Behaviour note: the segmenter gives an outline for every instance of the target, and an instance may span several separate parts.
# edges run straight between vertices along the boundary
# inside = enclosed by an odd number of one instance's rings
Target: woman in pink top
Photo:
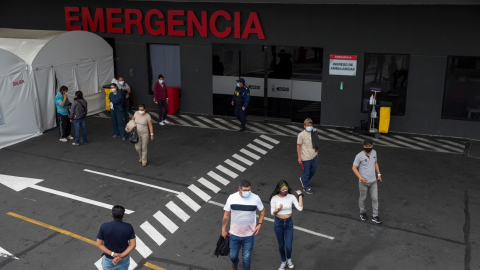
[[[159,75],[158,76],[158,80],[155,84],[154,89],[154,102],[158,105],[159,113],[159,123],[160,125],[164,125],[169,123],[166,119],[168,112],[168,96],[167,87],[164,82],[164,78],[162,74],[161,74]]]
[[[274,225],[274,229],[277,239],[282,262],[278,270],[283,270],[287,266],[291,269],[294,265],[291,259],[293,243],[293,221],[291,216],[294,205],[299,211],[303,211],[303,195],[301,191],[297,190],[298,199],[293,195],[293,191],[285,180],[278,181],[278,183],[274,191],[270,197],[271,210],[271,214],[275,216]]]

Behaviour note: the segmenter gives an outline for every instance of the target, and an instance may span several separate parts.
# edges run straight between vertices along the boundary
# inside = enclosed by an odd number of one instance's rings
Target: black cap
[[[373,145],[373,141],[370,139],[365,139],[363,145]]]

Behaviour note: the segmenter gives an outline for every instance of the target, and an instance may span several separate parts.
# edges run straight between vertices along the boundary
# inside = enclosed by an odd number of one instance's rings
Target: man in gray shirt
[[[365,201],[368,190],[370,190],[373,212],[372,221],[380,225],[381,221],[378,215],[378,190],[377,181],[383,182],[382,181],[378,163],[377,154],[375,150],[373,150],[373,141],[369,139],[366,139],[363,144],[363,151],[357,154],[353,163],[352,170],[359,179],[359,192],[360,194],[359,199],[360,217],[363,222],[368,219],[365,208]],[[377,175],[374,174],[376,170]]]

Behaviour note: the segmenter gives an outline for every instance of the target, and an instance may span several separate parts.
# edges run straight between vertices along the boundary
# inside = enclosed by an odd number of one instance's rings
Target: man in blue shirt
[[[249,88],[245,86],[245,80],[242,78],[238,79],[240,80],[236,80],[237,84],[237,86],[234,92],[234,94],[232,98],[232,103],[231,101],[232,106],[235,106],[235,116],[241,123],[241,128],[239,131],[243,132],[246,131],[245,122],[246,124],[246,110],[248,106],[250,99],[250,92]]]
[[[75,139],[71,135],[71,124],[68,118],[69,111],[68,107],[70,103],[67,94],[69,89],[65,86],[61,86],[60,90],[55,97],[55,101],[57,113],[57,117],[59,124],[59,130],[60,136],[59,141],[63,142],[67,142],[67,139]]]
[[[124,131],[125,126],[123,120],[123,95],[117,91],[117,86],[114,82],[111,85],[111,93],[109,94],[109,98],[111,105],[110,113],[111,117],[111,121],[114,131],[113,138],[121,137],[123,142],[125,139],[125,129]]]
[[[123,222],[125,208],[119,205],[115,205],[112,209],[111,217],[112,215],[114,221],[102,224],[102,225],[97,235],[96,246],[99,249],[103,252],[102,265],[103,270],[115,269],[122,270],[128,270],[130,262],[129,253],[135,249],[136,245],[136,237],[132,225],[128,223]]]

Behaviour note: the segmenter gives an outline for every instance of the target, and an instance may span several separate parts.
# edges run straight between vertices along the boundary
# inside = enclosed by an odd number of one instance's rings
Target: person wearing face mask
[[[127,82],[126,84],[123,77],[119,77],[117,83],[117,89],[122,93],[123,97],[123,101],[122,105],[123,111],[124,124],[128,123],[129,119],[129,108],[130,102],[129,104],[129,99],[131,92],[130,86],[129,86]]]
[[[164,78],[162,74],[161,74],[159,75],[158,76],[158,80],[155,84],[154,89],[154,102],[158,105],[159,113],[159,123],[160,125],[164,125],[169,123],[166,118],[168,114],[168,94],[167,87],[164,82]]]
[[[248,107],[250,99],[250,92],[249,88],[245,86],[245,80],[242,78],[238,79],[240,80],[236,80],[237,83],[231,103],[232,106],[235,106],[235,117],[239,120],[241,124],[241,129],[238,131],[242,132],[246,131],[246,126],[245,128],[246,120],[246,110]]]
[[[265,213],[265,210],[262,202],[259,196],[251,192],[251,183],[247,180],[242,180],[238,187],[238,191],[230,195],[227,200],[224,210],[225,210],[222,222],[222,237],[226,238],[228,234],[230,234],[229,241],[229,246],[230,250],[229,257],[232,262],[232,268],[230,269],[236,270],[239,263],[238,254],[242,248],[243,270],[249,270],[251,263],[251,255],[254,244],[254,236],[258,234],[261,228]],[[258,224],[256,222],[256,210],[260,210]],[[230,233],[227,232],[227,226],[231,215]]]
[[[69,113],[69,107],[68,107],[70,103],[67,94],[69,89],[65,86],[61,86],[61,87],[58,93],[55,97],[55,101],[57,113],[57,118],[59,121],[58,126],[59,124],[59,141],[63,142],[67,142],[67,139],[74,139],[71,135],[71,123],[68,117]]]
[[[373,141],[370,139],[366,139],[363,144],[363,151],[357,154],[353,163],[352,169],[359,180],[358,184],[360,196],[359,197],[360,219],[365,222],[368,219],[365,208],[365,202],[368,190],[370,190],[370,194],[372,202],[373,213],[372,217],[372,221],[378,224],[382,223],[381,219],[379,218],[378,193],[377,181],[383,182],[382,180],[379,168],[377,154],[375,150],[373,150]],[[374,174],[376,170],[377,175]]]
[[[274,231],[277,238],[281,260],[283,260],[278,270],[284,270],[287,266],[291,269],[295,267],[291,259],[292,258],[293,240],[293,224],[292,213],[293,205],[299,211],[303,211],[303,195],[301,191],[297,190],[298,199],[293,195],[293,191],[285,180],[278,181],[278,183],[270,197],[271,213],[275,217],[274,224]]]
[[[153,142],[154,136],[152,122],[151,117],[147,112],[144,104],[140,104],[137,111],[131,119],[135,121],[138,137],[138,141],[135,145],[135,148],[139,155],[139,161],[144,168],[147,164],[147,150],[149,134],[151,139]]]
[[[313,194],[313,190],[311,189],[310,180],[314,175],[316,171],[318,159],[318,150],[319,142],[317,130],[313,128],[313,121],[308,117],[304,122],[304,130],[298,135],[297,142],[297,149],[298,163],[302,166],[303,172],[302,176],[300,178],[300,182],[306,194]]]
[[[123,119],[122,120],[123,114],[123,109],[122,105],[123,101],[123,95],[117,91],[117,86],[114,82],[111,85],[111,93],[109,94],[109,98],[110,102],[114,105],[111,108],[110,113],[111,117],[111,121],[114,132],[113,138],[116,138],[121,137],[123,142],[125,141],[125,133]]]

